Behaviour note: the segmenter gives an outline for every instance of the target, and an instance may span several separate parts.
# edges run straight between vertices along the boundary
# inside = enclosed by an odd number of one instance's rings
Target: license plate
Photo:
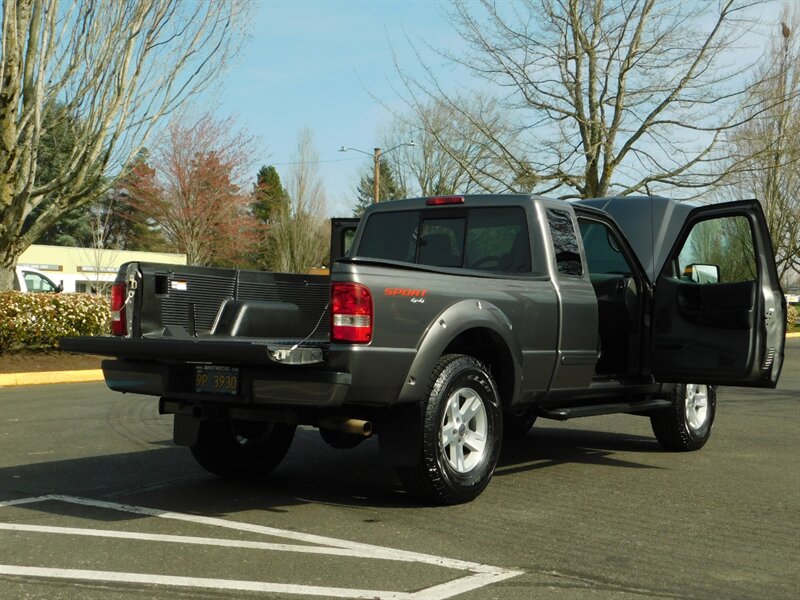
[[[195,391],[197,392],[228,395],[237,395],[239,386],[239,368],[215,366],[196,366]]]

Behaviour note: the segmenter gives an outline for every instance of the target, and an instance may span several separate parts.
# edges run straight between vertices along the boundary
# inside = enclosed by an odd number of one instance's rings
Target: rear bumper
[[[61,339],[59,345],[62,350],[137,360],[157,360],[165,362],[173,361],[206,363],[255,365],[318,364],[323,362],[324,350],[328,343],[320,342],[306,342],[302,345],[268,338],[242,338],[217,336],[185,337],[178,338],[166,337],[131,339],[122,337],[99,336],[95,337],[70,337]]]
[[[387,408],[397,403],[399,393],[417,350],[353,345],[335,345],[320,341],[306,341],[302,344],[265,338],[246,338],[205,336],[196,338],[151,338],[75,337],[62,339],[60,345],[64,350],[110,356],[116,359],[103,361],[104,377],[109,388],[116,391],[144,394],[200,402],[213,402],[268,405],[289,405],[325,408],[349,404]],[[239,389],[237,395],[214,395],[195,392],[196,367],[203,364],[225,366],[239,369]],[[419,393],[424,394],[424,385],[419,385]],[[418,401],[415,397],[405,401]]]
[[[107,386],[114,391],[144,394],[196,402],[207,402],[259,406],[302,406],[323,408],[341,406],[344,402],[351,385],[350,373],[304,369],[292,369],[266,370],[246,364],[239,366],[239,388],[237,394],[219,394],[199,393],[194,390],[196,370],[194,366],[182,364],[178,365],[124,360],[103,360],[102,367]]]

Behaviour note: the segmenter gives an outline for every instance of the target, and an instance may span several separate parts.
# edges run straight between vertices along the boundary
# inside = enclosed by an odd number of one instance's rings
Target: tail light
[[[125,305],[127,287],[125,282],[114,283],[111,288],[111,331],[113,335],[120,336],[127,335],[127,319]]]
[[[367,287],[360,284],[347,282],[349,283],[333,283],[331,290],[331,341],[358,343],[369,343],[372,337],[373,323],[373,304],[371,294]]]

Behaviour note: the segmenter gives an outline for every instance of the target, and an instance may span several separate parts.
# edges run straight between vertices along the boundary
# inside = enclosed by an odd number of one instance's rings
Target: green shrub
[[[60,337],[82,335],[99,335],[109,332],[109,305],[106,297],[87,294],[63,294],[0,292],[0,353],[19,350],[56,348]]]
[[[790,330],[795,326],[797,318],[797,314],[798,314],[796,306],[789,304],[791,305],[787,305],[787,329]]]

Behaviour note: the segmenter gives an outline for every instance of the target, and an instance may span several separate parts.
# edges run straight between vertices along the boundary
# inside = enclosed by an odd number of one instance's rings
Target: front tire
[[[716,405],[716,387],[702,384],[674,384],[671,396],[671,406],[667,409],[652,414],[650,418],[653,431],[658,441],[665,450],[679,452],[698,450],[704,446],[710,437],[715,417]]]
[[[502,414],[496,385],[487,368],[475,358],[464,355],[447,355],[442,357],[432,373],[423,410],[422,445],[418,463],[412,467],[398,467],[398,474],[408,490],[440,504],[458,504],[472,500],[483,491],[491,479],[499,457],[502,438]]]
[[[230,420],[205,421],[201,422],[196,443],[190,448],[194,457],[201,466],[212,474],[229,479],[257,479],[265,476],[277,467],[286,455],[293,440],[296,426],[287,424],[263,422]]]

